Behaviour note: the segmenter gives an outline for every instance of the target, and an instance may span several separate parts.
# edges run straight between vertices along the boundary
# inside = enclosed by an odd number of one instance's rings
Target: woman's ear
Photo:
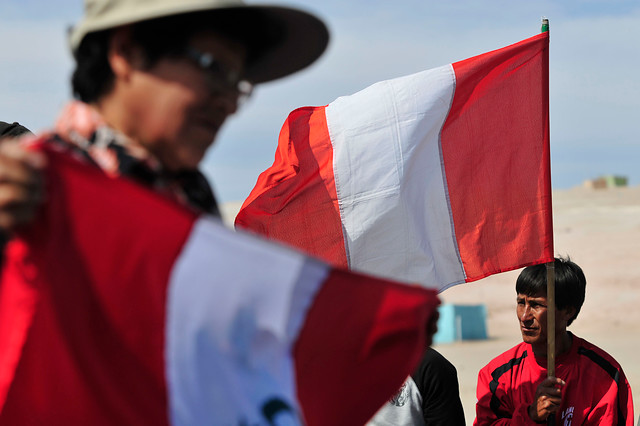
[[[125,26],[113,30],[109,43],[108,51],[107,55],[110,66],[116,79],[121,78],[127,79],[133,70],[138,68],[142,65],[143,61],[142,53],[139,47],[135,46],[131,39],[131,26]]]

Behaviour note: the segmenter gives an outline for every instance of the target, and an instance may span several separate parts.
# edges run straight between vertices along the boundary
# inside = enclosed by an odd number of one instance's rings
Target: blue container
[[[480,340],[487,339],[486,320],[486,309],[485,305],[466,305],[444,304],[439,307],[438,331],[434,337],[434,343],[449,343],[464,340]]]

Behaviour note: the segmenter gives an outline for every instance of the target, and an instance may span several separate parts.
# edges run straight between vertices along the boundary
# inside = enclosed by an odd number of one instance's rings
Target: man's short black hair
[[[6,137],[13,138],[21,136],[25,134],[31,134],[30,130],[16,122],[11,123],[7,123],[0,120],[0,140]]]
[[[556,308],[562,310],[572,306],[576,311],[573,317],[569,320],[567,325],[570,325],[577,316],[584,302],[586,286],[586,279],[582,269],[568,258],[555,258],[555,286]],[[545,264],[541,264],[527,267],[523,270],[518,277],[516,283],[516,293],[533,297],[547,294],[547,272]]]
[[[201,31],[211,30],[220,35],[243,44],[248,48],[248,62],[256,60],[266,47],[272,45],[284,36],[277,27],[268,27],[260,11],[249,12],[245,11],[228,10],[219,11],[190,13],[145,21],[133,24],[131,33],[132,41],[143,50],[146,61],[145,65],[148,69],[165,57],[178,57],[183,54],[189,39]],[[96,101],[111,90],[114,80],[114,75],[109,64],[107,55],[112,29],[88,34],[82,41],[75,54],[76,68],[72,76],[72,88],[74,97],[84,102],[89,103]],[[254,37],[258,33],[262,37]]]

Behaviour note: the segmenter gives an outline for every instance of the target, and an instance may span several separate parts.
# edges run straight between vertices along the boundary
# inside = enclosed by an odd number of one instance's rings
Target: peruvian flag
[[[336,265],[408,282],[416,282],[441,290],[456,284],[476,280],[492,274],[553,260],[548,110],[548,33],[543,33],[513,45],[449,65],[373,85],[353,95],[339,98],[325,107],[303,107],[290,113],[281,131],[274,164],[262,174],[236,217],[236,226],[291,244]]]
[[[365,423],[399,386],[416,365],[431,337],[426,327],[438,303],[435,291],[386,281],[336,269],[284,247],[224,227],[214,219],[199,216],[129,181],[109,178],[100,171],[47,146],[41,147],[48,155],[48,202],[35,222],[8,244],[0,284],[0,424],[5,425],[201,425],[353,425]]]

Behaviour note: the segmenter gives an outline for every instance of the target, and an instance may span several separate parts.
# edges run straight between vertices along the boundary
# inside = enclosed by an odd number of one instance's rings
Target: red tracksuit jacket
[[[568,352],[556,358],[556,376],[565,381],[560,409],[556,415],[556,424],[565,426],[576,425],[619,425],[634,426],[633,402],[630,386],[620,365],[608,354],[594,345],[572,334],[572,346]],[[528,415],[527,408],[534,400],[536,389],[546,376],[546,358],[535,358],[530,344],[520,343],[494,359],[479,372],[478,381],[475,425],[537,425]]]

